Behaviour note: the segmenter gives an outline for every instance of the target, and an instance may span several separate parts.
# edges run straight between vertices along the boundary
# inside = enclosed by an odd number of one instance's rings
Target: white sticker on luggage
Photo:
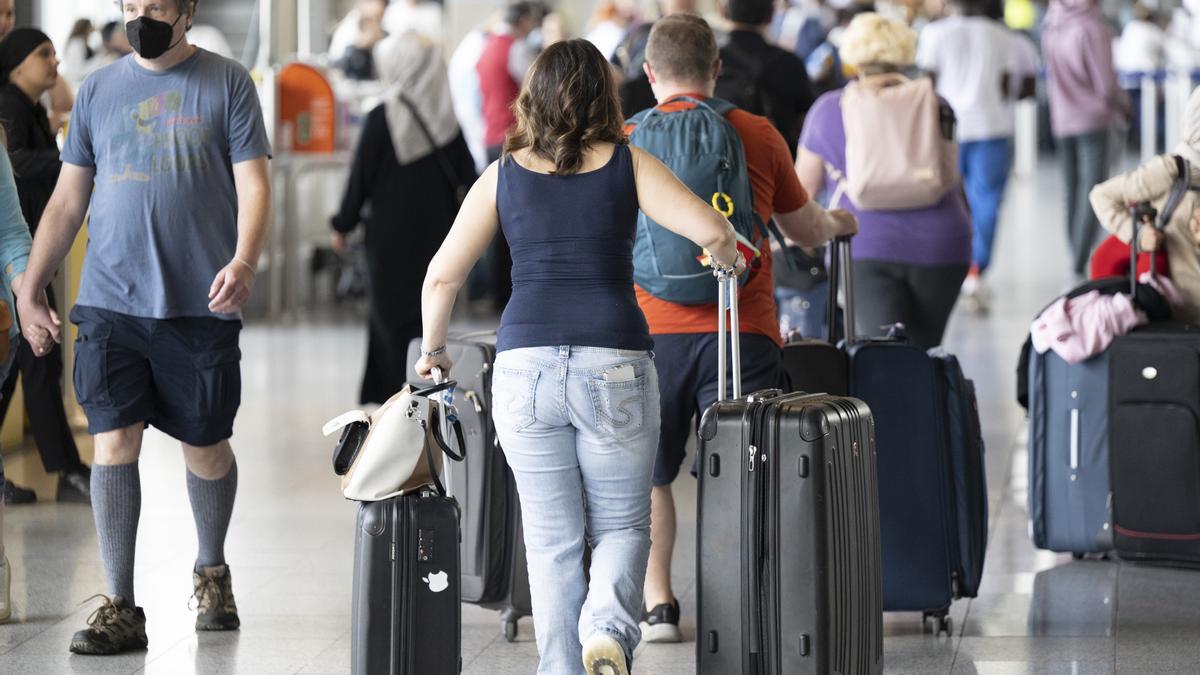
[[[433,573],[426,577],[422,577],[422,581],[426,583],[431,591],[435,593],[439,593],[445,590],[449,587],[448,578],[448,574],[444,571]]]

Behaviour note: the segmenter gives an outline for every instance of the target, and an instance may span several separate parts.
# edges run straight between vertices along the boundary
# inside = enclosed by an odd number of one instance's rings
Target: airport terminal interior
[[[203,0],[198,17],[221,34],[258,83],[275,149],[271,173],[275,196],[274,227],[241,338],[243,393],[232,440],[239,467],[239,490],[225,549],[242,623],[239,632],[193,631],[191,574],[197,543],[179,444],[156,429],[147,429],[140,467],[143,494],[135,573],[138,600],[147,616],[148,649],[104,658],[72,655],[67,644],[97,606],[89,597],[107,591],[95,526],[89,505],[55,501],[56,478],[43,472],[28,424],[11,410],[0,434],[7,477],[37,493],[36,504],[8,504],[1,522],[12,575],[12,621],[0,626],[0,673],[26,675],[69,673],[336,674],[351,673],[351,605],[357,505],[343,498],[330,462],[335,439],[321,435],[324,422],[357,406],[367,347],[367,311],[352,270],[329,251],[329,223],[345,186],[355,130],[363,114],[342,99],[364,100],[360,85],[337,79],[334,135],[322,149],[308,132],[312,110],[296,118],[286,96],[271,88],[298,81],[288,65],[299,63],[319,74],[335,69],[323,51],[336,22],[356,4],[331,0]],[[1188,674],[1200,672],[1200,570],[1137,564],[1095,554],[1081,558],[1037,549],[1029,536],[1027,419],[1015,396],[1018,356],[1033,319],[1045,306],[1081,281],[1071,272],[1060,156],[1045,146],[1044,118],[1031,106],[1020,107],[1013,172],[1002,207],[988,283],[989,311],[971,311],[959,302],[943,341],[975,382],[985,444],[989,515],[986,560],[978,596],[953,602],[950,634],[929,632],[919,612],[884,614],[884,673],[1018,675]],[[696,481],[684,474],[675,485],[679,522],[673,577],[681,608],[682,643],[640,645],[631,672],[658,675],[696,673]],[[521,619],[515,640],[506,640],[497,611],[462,605],[462,672],[474,675],[534,673],[538,662],[532,618]],[[120,17],[107,0],[17,1],[17,25],[40,25],[58,44],[77,17],[89,17],[97,27]],[[1169,145],[1179,140],[1180,112],[1143,106],[1159,129],[1143,121],[1111,168],[1128,169],[1154,154],[1138,148],[1138,138]],[[456,39],[499,6],[492,0],[445,0],[445,32]],[[457,306],[452,333],[494,330],[500,318],[486,303],[472,302]],[[93,455],[82,410],[74,402],[69,355],[65,380],[67,412],[86,460]],[[77,289],[84,245],[78,242],[57,280],[67,298]],[[561,12],[583,33],[591,11],[591,0],[562,0]],[[1147,75],[1165,91],[1158,105],[1180,107],[1170,76]],[[1130,18],[1128,3],[1100,3],[1118,28]],[[1168,19],[1176,3],[1163,0],[1153,5]],[[19,392],[13,410],[23,411]]]

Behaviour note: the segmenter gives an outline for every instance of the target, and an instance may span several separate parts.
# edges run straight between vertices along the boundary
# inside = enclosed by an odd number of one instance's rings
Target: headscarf
[[[1192,92],[1187,104],[1184,120],[1183,136],[1179,144],[1175,147],[1174,154],[1181,156],[1186,159],[1193,169],[1193,171],[1200,170],[1200,87]]]
[[[52,40],[41,31],[34,28],[23,27],[12,30],[0,41],[0,84],[7,83],[11,73],[39,47],[43,44]]]
[[[401,165],[409,164],[428,155],[451,142],[460,132],[454,113],[446,66],[439,47],[427,38],[413,32],[387,37],[374,48],[375,67],[381,82],[386,88],[384,99],[387,120],[397,158]],[[403,98],[411,103],[428,129],[436,147],[431,147],[424,132]]]

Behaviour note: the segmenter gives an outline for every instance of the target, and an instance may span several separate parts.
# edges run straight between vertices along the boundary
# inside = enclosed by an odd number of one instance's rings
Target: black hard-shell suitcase
[[[430,489],[385,500],[361,504],[358,512],[354,570],[352,622],[352,672],[356,675],[402,675],[451,674],[461,672],[461,606],[459,598],[459,513],[454,499],[438,495]]]
[[[497,439],[491,414],[491,385],[496,353],[495,334],[490,332],[465,335],[447,340],[447,352],[454,364],[452,375],[457,383],[455,398],[467,445],[465,463],[446,466],[446,485],[448,493],[457,500],[462,514],[461,583],[462,601],[501,611],[502,633],[510,643],[517,637],[518,619],[531,615],[531,602],[518,496],[515,483]],[[410,380],[420,382],[414,369],[421,352],[419,338],[410,344],[408,354]]]
[[[699,488],[697,672],[710,675],[828,673],[869,675],[882,672],[883,654],[879,527],[873,427],[869,411],[861,401],[839,397],[766,391],[742,398],[739,391],[740,369],[734,356],[734,399],[717,403],[703,415],[700,434],[701,471]],[[733,354],[738,354],[736,324]],[[722,320],[722,357],[726,353]]]
[[[1123,559],[1196,567],[1200,565],[1200,327],[1172,323],[1153,324],[1116,339],[1110,348],[1109,417],[1109,440],[1115,549]]]

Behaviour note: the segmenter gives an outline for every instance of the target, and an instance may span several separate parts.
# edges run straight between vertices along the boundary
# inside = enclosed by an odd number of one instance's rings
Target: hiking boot
[[[232,590],[230,570],[226,564],[217,566],[203,567],[193,573],[194,596],[198,613],[195,627],[197,631],[227,631],[236,630],[241,626]]]
[[[0,561],[0,624],[7,623],[11,618],[12,613],[11,596],[11,565],[6,557]]]
[[[103,604],[93,612],[87,622],[90,628],[76,632],[69,647],[72,653],[84,655],[113,655],[128,651],[147,649],[148,643],[145,614],[142,608],[131,606],[123,596],[108,597],[103,595],[95,595],[85,603],[97,598],[103,599]]]
[[[58,502],[91,504],[90,485],[90,471],[86,467],[60,474],[58,482],[57,498]]]
[[[680,608],[678,600],[674,600],[669,604],[661,604],[645,612],[640,625],[643,641],[650,643],[677,643],[682,642],[682,635],[678,627],[680,619]]]
[[[619,643],[611,636],[602,632],[597,632],[590,637],[583,646],[583,662],[587,675],[629,675],[625,654]]]
[[[38,500],[35,492],[29,489],[23,488],[6,479],[3,486],[3,502],[10,505],[34,503]]]

